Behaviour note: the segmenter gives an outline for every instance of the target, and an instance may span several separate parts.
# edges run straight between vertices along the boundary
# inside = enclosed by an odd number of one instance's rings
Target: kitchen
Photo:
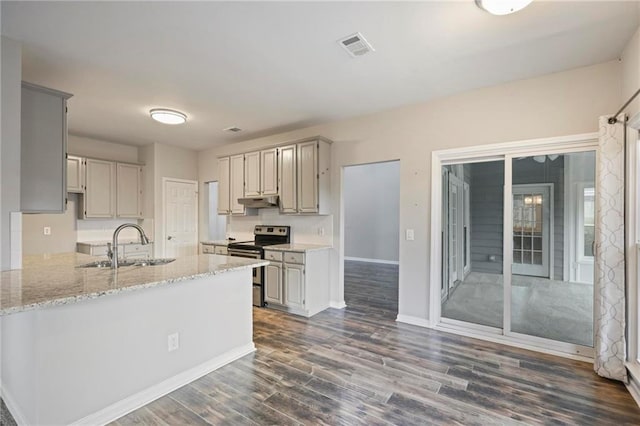
[[[107,343],[90,339],[74,348],[79,354],[91,346],[153,346],[157,359],[184,354],[191,340],[169,323],[182,317],[206,315],[206,306],[173,312],[170,301],[177,287],[193,289],[188,299],[222,299],[197,286],[211,279],[233,294],[235,286],[242,288],[232,306],[244,340],[235,342],[236,352],[185,376],[186,364],[165,371],[175,380],[160,389],[132,384],[121,395],[88,402],[81,414],[55,418],[63,424],[85,418],[104,424],[251,350],[249,317],[256,312],[280,334],[315,324],[354,316],[345,304],[344,167],[396,160],[399,170],[399,272],[397,313],[370,334],[374,340],[397,333],[428,353],[438,319],[433,308],[437,245],[432,224],[437,216],[432,156],[435,151],[595,133],[598,129],[597,117],[613,113],[637,86],[633,64],[638,44],[636,4],[581,4],[572,6],[533,2],[531,8],[501,21],[470,2],[367,5],[366,13],[356,4],[113,3],[38,3],[2,2],[2,176],[0,222],[3,287],[18,275],[29,275],[29,256],[40,256],[42,268],[56,261],[56,254],[88,250],[106,261],[115,228],[126,223],[138,224],[153,244],[142,244],[137,230],[124,228],[116,249],[135,260],[177,258],[164,266],[121,266],[118,278],[143,269],[155,287],[114,293],[108,268],[74,268],[97,260],[79,252],[67,271],[102,282],[74,303],[3,315],[3,339],[9,339],[7,319],[24,313],[44,332],[44,321],[35,314],[101,303],[100,320],[108,324],[108,312],[123,309],[121,328],[144,317],[127,303],[141,303],[158,289],[158,303],[168,315],[149,312],[149,320],[164,324],[153,340],[121,342],[113,328]],[[89,217],[96,211],[84,209],[91,192],[79,185],[70,194],[57,178],[48,180],[67,200],[65,214],[22,214],[21,190],[27,190],[30,174],[48,169],[27,162],[20,149],[21,80],[69,93],[69,132],[66,151],[81,168],[94,159],[108,178],[96,179],[111,190],[111,197],[98,197],[103,217]],[[556,44],[541,32],[551,18],[567,28],[565,43],[609,36],[583,56],[554,55]],[[227,257],[229,245],[259,240],[282,228],[290,241],[261,247],[264,259]],[[530,58],[527,66],[517,67],[512,58],[535,43],[513,28],[500,24],[528,19],[544,60]],[[443,40],[442,31],[421,21],[435,16],[474,24],[455,26],[465,33],[458,39]],[[169,126],[153,121],[149,113],[160,107],[186,114],[185,124]],[[216,209],[225,225],[221,235],[210,235],[210,186],[217,183]],[[350,55],[343,42],[354,38],[373,48],[361,56]],[[487,347],[469,344],[459,351],[480,357]],[[118,188],[132,210],[118,215]],[[465,387],[463,379],[445,377],[449,382],[433,392],[452,386]],[[16,305],[29,302],[3,295],[3,302]],[[364,320],[352,328],[371,330],[373,321]],[[207,323],[233,323],[230,319],[210,316]],[[152,389],[134,401],[126,398],[142,389]],[[279,367],[291,353],[275,352]],[[118,187],[118,164],[128,183]],[[311,355],[332,357],[317,345]],[[106,414],[100,410],[119,401],[126,401]],[[250,203],[277,195],[258,208]],[[188,251],[204,260],[189,263]],[[90,331],[76,328],[77,336],[91,336]],[[571,7],[585,8],[584,15],[575,15]],[[34,336],[33,342],[47,342],[46,336]],[[435,70],[431,58],[444,59]],[[331,323],[330,330],[341,329],[343,323]],[[339,333],[329,335],[348,346]],[[86,371],[100,370],[99,360]],[[428,50],[424,55],[415,55],[415,48]],[[420,34],[430,43],[415,42]],[[485,42],[468,43],[481,36]]]

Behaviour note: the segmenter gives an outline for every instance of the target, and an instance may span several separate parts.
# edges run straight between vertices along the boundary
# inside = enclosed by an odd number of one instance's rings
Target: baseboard
[[[640,406],[640,383],[639,383],[637,378],[630,371],[628,375],[629,381],[628,385],[627,383],[626,385],[627,389],[635,401],[638,406]]]
[[[418,317],[404,315],[398,314],[396,320],[398,322],[414,325],[422,327],[430,328],[432,327],[430,321],[426,319]]]
[[[340,300],[342,301],[330,301],[329,307],[332,308],[339,309],[343,309],[347,307],[347,306],[344,300]]]
[[[7,408],[15,421],[17,425],[28,425],[29,423],[17,404],[16,404],[14,399],[4,386],[0,385],[0,393],[3,400]]]
[[[165,380],[158,384],[153,386],[115,403],[99,411],[89,415],[71,424],[74,425],[105,425],[173,391],[231,362],[255,351],[255,345],[252,343],[236,348],[177,375]]]
[[[375,263],[386,264],[399,265],[399,261],[393,261],[378,259],[363,258],[353,257],[344,257],[344,260],[363,262]]]

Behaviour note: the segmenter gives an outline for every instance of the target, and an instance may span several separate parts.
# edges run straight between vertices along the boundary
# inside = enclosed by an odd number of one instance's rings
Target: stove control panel
[[[257,235],[285,236],[288,236],[290,232],[290,226],[280,226],[260,225],[256,225],[254,229],[254,234]]]

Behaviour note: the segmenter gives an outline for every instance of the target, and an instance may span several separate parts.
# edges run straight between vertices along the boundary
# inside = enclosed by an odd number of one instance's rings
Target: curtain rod
[[[617,123],[618,122],[617,117],[620,113],[624,111],[627,106],[640,94],[640,89],[638,89],[631,97],[613,116],[608,119],[608,123],[612,125]]]

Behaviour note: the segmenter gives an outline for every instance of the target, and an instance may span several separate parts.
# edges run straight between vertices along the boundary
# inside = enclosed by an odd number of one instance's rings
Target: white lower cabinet
[[[265,250],[265,259],[270,260],[270,264],[265,267],[265,299],[268,307],[283,310],[295,314],[310,317],[329,307],[329,250],[318,250],[303,252]]]
[[[201,253],[204,254],[209,254],[228,255],[228,249],[226,245],[222,245],[206,243],[207,244],[203,243],[201,245]]]
[[[119,258],[125,258],[134,259],[143,258],[145,259],[151,257],[153,252],[153,242],[145,245],[134,243],[129,243],[127,244],[118,244]],[[108,252],[108,245],[105,243],[88,243],[78,242],[76,252],[87,254],[93,256],[107,256]]]
[[[266,266],[264,275],[265,281],[265,302],[272,304],[284,305],[283,289],[282,284],[282,264],[280,263],[273,262]]]

